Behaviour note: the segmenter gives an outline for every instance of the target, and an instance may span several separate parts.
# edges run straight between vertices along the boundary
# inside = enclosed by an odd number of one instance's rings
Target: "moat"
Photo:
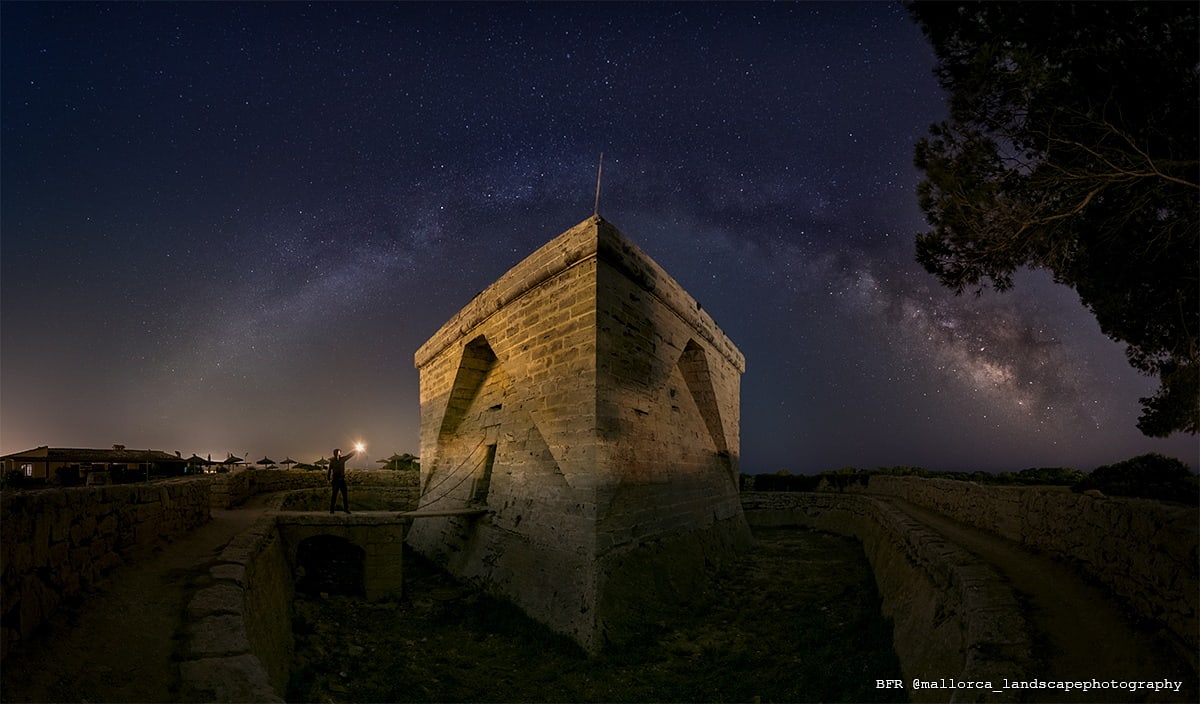
[[[869,565],[857,540],[813,531],[792,529],[756,529],[754,549],[708,584],[696,602],[670,611],[645,614],[645,633],[633,642],[589,658],[575,643],[532,620],[512,606],[469,589],[418,557],[406,557],[405,596],[397,601],[373,602],[340,594],[296,594],[293,628],[297,640],[287,701],[895,701],[901,693],[876,690],[876,679],[900,678],[900,667],[892,648],[891,623],[880,616],[879,600]]]
[[[122,564],[81,593],[66,592],[58,609],[4,658],[2,701],[547,701],[884,700],[945,701],[953,692],[877,688],[878,682],[916,677],[1170,678],[1182,689],[1157,693],[1082,693],[1072,701],[1195,701],[1196,679],[1187,657],[1188,561],[1194,559],[1195,508],[1079,494],[1053,487],[995,488],[937,479],[873,477],[869,492],[747,492],[741,496],[754,538],[750,547],[699,582],[694,597],[638,610],[636,634],[592,653],[511,604],[461,582],[403,546],[395,533],[415,490],[415,477],[362,472],[353,516],[331,516],[318,507],[325,490],[309,487],[311,472],[274,472],[231,474],[226,483],[186,478],[150,486],[5,494],[5,530],[44,525],[60,527],[30,534],[33,549],[23,553],[10,543],[5,568],[21,575],[21,559],[67,557],[50,576],[126,533],[107,529],[109,514],[140,506],[132,535],[157,535],[191,523],[179,514],[198,513],[210,519],[173,540],[128,550]],[[1081,570],[1087,564],[1036,552],[968,523],[963,507],[982,507],[987,526],[1036,537],[1047,547],[1081,534],[1102,537],[1095,545],[1129,558],[1105,561],[1090,580]],[[1158,623],[1138,618],[1098,580],[1123,589],[1131,577],[1162,583],[1155,575],[1171,576],[1182,588],[1141,590],[1137,594],[1176,608]],[[395,593],[379,593],[380,563],[404,568]],[[999,693],[995,700],[1062,701],[1058,696]],[[13,603],[40,605],[48,585]],[[1081,543],[1070,555],[1091,556],[1091,543]],[[10,636],[25,623],[23,619],[4,623]],[[212,497],[235,508],[206,508]],[[381,560],[384,545],[400,548]],[[1024,524],[1002,518],[1011,510]]]

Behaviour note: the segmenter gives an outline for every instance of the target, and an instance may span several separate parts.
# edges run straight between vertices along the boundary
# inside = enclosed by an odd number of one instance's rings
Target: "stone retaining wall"
[[[333,536],[345,539],[350,543],[364,550],[363,583],[366,598],[372,601],[400,598],[403,592],[403,553],[405,532],[413,520],[390,512],[355,513],[351,516],[301,512],[279,512],[276,517],[276,525],[283,542],[285,557],[290,568],[298,568],[297,551],[302,542],[315,536]]]
[[[290,613],[294,587],[291,573],[274,515],[266,515],[251,529],[231,541],[210,569],[208,585],[192,596],[187,609],[188,616],[180,672],[182,701],[197,702],[283,702],[279,693],[286,690],[293,644]]]
[[[211,500],[213,508],[228,508],[236,506],[256,494],[290,491],[304,489],[327,489],[329,485],[325,471],[286,469],[263,469],[247,468],[224,474],[208,475],[212,481]],[[346,474],[349,495],[352,503],[356,498],[355,488],[388,487],[415,487],[418,482],[418,471],[368,470],[347,469]]]
[[[1178,650],[1196,667],[1200,645],[1198,606],[1200,599],[1200,511],[1193,507],[1150,500],[1074,493],[1065,487],[1018,487],[986,486],[964,481],[910,477],[873,476],[865,490],[870,493],[894,496],[930,509],[964,523],[988,531],[1076,566],[1085,576],[1098,580],[1126,602],[1139,616],[1163,625],[1173,635]]]
[[[96,584],[105,573],[161,543],[173,540],[210,520],[209,479],[204,477],[190,477],[133,485],[100,486],[6,492],[0,498],[0,516],[2,520],[0,556],[3,614],[0,624],[0,658],[6,657],[11,647],[30,636],[64,601],[80,594]]]
[[[391,514],[359,514],[352,517],[282,512],[265,515],[254,527],[231,542],[210,568],[207,584],[190,599],[180,675],[182,700],[192,702],[281,702],[287,688],[294,643],[291,619],[296,547],[304,538],[314,535],[335,535],[347,538],[367,552],[364,579],[368,599],[399,598],[403,587],[402,567],[404,531],[411,521]],[[279,506],[288,500],[281,495]]]
[[[748,492],[742,494],[743,509],[750,526],[805,526],[859,538],[871,564],[883,602],[882,613],[893,620],[893,643],[906,678],[928,679],[953,678],[968,681],[997,681],[1034,674],[1031,631],[1014,595],[995,570],[891,506],[865,495],[797,492],[776,493]],[[946,701],[951,695],[964,702],[960,690],[911,689],[908,694],[916,701]],[[1011,693],[968,689],[971,701],[1009,701]]]
[[[352,511],[356,513],[366,511],[409,511],[416,510],[419,490],[414,473],[412,486],[386,486],[352,487],[349,492],[349,503]],[[328,511],[330,492],[328,485],[318,488],[289,491],[279,509],[285,511]],[[340,510],[340,499],[337,506]]]
[[[293,470],[246,470],[226,474],[195,476],[140,484],[57,488],[28,491],[6,490],[0,497],[0,538],[0,579],[3,613],[0,623],[0,657],[6,657],[11,647],[30,636],[66,600],[81,594],[96,584],[104,574],[155,546],[178,539],[211,519],[211,509],[236,505],[253,494],[307,488],[318,495],[328,487],[324,472]],[[352,504],[375,508],[371,501],[414,506],[417,471],[347,470]]]

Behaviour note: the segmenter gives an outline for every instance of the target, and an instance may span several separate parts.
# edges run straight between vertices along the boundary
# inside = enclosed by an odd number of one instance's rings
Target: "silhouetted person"
[[[344,513],[349,514],[348,503],[347,485],[345,479],[345,466],[347,461],[355,455],[355,450],[343,456],[340,449],[334,449],[328,468],[328,477],[332,487],[329,513],[334,513],[337,495],[341,493]]]

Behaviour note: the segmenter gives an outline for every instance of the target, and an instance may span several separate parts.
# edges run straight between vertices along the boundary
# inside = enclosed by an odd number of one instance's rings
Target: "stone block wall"
[[[597,248],[597,352],[596,465],[592,468],[604,482],[598,486],[595,537],[601,633],[606,640],[619,643],[657,603],[683,598],[707,579],[706,568],[723,563],[749,545],[749,535],[737,490],[740,443],[740,380],[746,364],[742,355],[699,304],[672,277],[637,247],[601,222]]]
[[[1064,487],[995,487],[954,480],[876,476],[870,478],[866,491],[900,498],[1073,564],[1085,575],[1102,583],[1129,604],[1139,616],[1164,625],[1174,636],[1180,649],[1196,667],[1200,643],[1200,622],[1197,617],[1200,598],[1200,512],[1195,508],[1151,500],[1078,494]]]
[[[967,681],[999,681],[1035,676],[1032,631],[1013,592],[995,570],[887,504],[862,495],[800,492],[749,492],[742,494],[746,518],[752,526],[804,526],[859,538],[870,563],[883,601],[882,613],[893,621],[893,643],[906,679],[932,679],[945,677]],[[955,701],[1015,701],[1016,691],[968,690],[964,700],[962,690],[908,689],[913,701],[945,701],[952,695]]]
[[[255,494],[291,491],[295,490],[328,488],[329,484],[324,471],[287,469],[265,469],[247,468],[227,473],[205,476],[212,482],[211,501],[213,508],[230,508],[236,506]],[[375,470],[361,470],[347,469],[346,478],[350,496],[355,496],[355,489],[360,487],[369,490],[373,487],[410,487],[415,485],[416,473],[411,471]]]
[[[188,619],[180,662],[181,700],[191,702],[282,702],[286,690],[293,645],[291,606],[294,593],[292,573],[274,515],[267,515],[228,544],[210,568],[206,586],[196,592],[187,606]]]
[[[404,535],[412,519],[391,514],[360,513],[349,517],[302,512],[280,512],[276,518],[276,524],[283,541],[284,556],[288,564],[295,566],[298,562],[297,553],[302,542],[315,536],[332,536],[343,538],[364,551],[363,578],[366,598],[371,601],[400,598],[403,592],[403,559]]]
[[[750,542],[736,487],[739,449],[741,354],[678,283],[608,223],[594,216],[547,243],[477,296],[417,351],[414,361],[420,372],[422,473],[420,511],[485,508],[488,515],[423,518],[413,523],[408,542],[458,575],[512,600],[533,616],[592,650],[620,637],[622,620],[657,598],[676,600],[700,583],[704,565],[719,563]],[[648,588],[628,591],[620,585],[637,582]],[[605,598],[607,590],[632,598]]]
[[[413,473],[413,483],[408,486],[359,485],[349,488],[349,503],[352,511],[411,511],[417,507],[418,493],[415,473]],[[278,509],[286,511],[328,511],[331,491],[327,485],[319,488],[287,491]],[[340,496],[337,506],[340,510]]]
[[[142,484],[5,492],[0,500],[0,559],[3,613],[0,631],[1,658],[6,656],[12,646],[31,635],[65,600],[89,589],[107,572],[163,542],[174,540],[211,519],[207,477],[190,477]]]
[[[368,599],[398,598],[402,595],[403,537],[410,520],[389,514],[357,514],[350,517],[305,513],[280,512],[263,516],[251,529],[232,540],[212,564],[204,587],[195,592],[187,607],[188,619],[180,661],[181,701],[193,702],[281,702],[286,692],[294,644],[290,611],[295,594],[296,549],[302,540],[316,535],[344,537],[365,550],[364,578]]]
[[[462,508],[471,504],[490,457],[493,472],[483,504],[497,513],[486,519],[446,517],[417,519],[408,537],[409,543],[462,578],[476,582],[526,608],[558,630],[587,639],[593,627],[591,549],[577,549],[591,540],[596,511],[592,474],[583,471],[594,457],[594,444],[589,442],[595,410],[595,277],[594,238],[582,227],[536,252],[474,299],[416,353],[421,397],[421,511]]]
[[[706,337],[716,334],[711,323],[694,302],[680,311],[664,302],[684,295],[663,271],[654,277],[653,290],[647,291],[617,266],[601,259],[596,309],[598,325],[596,426],[597,460],[592,470],[606,481],[602,489],[597,540],[603,550],[685,531],[703,525],[736,517],[741,511],[736,482],[740,441],[740,377],[745,365],[740,355],[707,343]]]
[[[163,543],[180,538],[211,519],[211,507],[224,508],[253,494],[316,487],[322,492],[327,486],[324,473],[298,470],[247,470],[225,474],[193,476],[141,484],[76,487],[30,491],[5,491],[0,497],[0,602],[4,611],[0,623],[0,657],[6,657],[10,648],[32,634],[67,599],[83,593],[114,568]],[[398,511],[414,507],[416,473],[378,470],[347,470],[351,496],[365,502],[378,491],[380,500],[406,502]]]
[[[210,500],[212,508],[227,509],[237,506],[255,493],[254,478],[257,472],[251,469],[246,469],[208,476],[211,482],[210,491]]]

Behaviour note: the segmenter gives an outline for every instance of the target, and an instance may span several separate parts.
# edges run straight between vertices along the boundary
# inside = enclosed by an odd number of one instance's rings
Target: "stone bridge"
[[[284,556],[293,573],[308,578],[310,572],[321,569],[321,563],[331,549],[338,553],[339,562],[353,565],[352,570],[359,572],[364,595],[371,601],[401,597],[403,585],[403,552],[405,536],[414,519],[429,517],[471,517],[485,514],[486,510],[461,509],[438,511],[373,511],[329,514],[307,511],[279,511],[275,513],[275,524],[284,549]]]
[[[361,582],[366,598],[372,601],[400,597],[403,583],[402,573],[404,538],[412,518],[395,512],[372,511],[349,514],[327,514],[308,512],[280,512],[275,515],[276,526],[283,545],[285,559],[294,572],[303,571],[305,576],[322,566],[318,564],[327,553],[318,546],[337,549],[340,543],[342,558],[361,567]]]
[[[413,519],[398,511],[366,511],[353,514],[267,510],[253,527],[230,542],[211,566],[209,584],[192,595],[187,611],[186,642],[180,672],[185,699],[199,701],[280,701],[278,693],[286,690],[292,641],[290,610],[297,583],[313,577],[317,589],[324,589],[321,578],[339,574],[341,585],[374,600],[398,597],[402,594],[404,537]]]
[[[486,511],[470,509],[445,511],[359,511],[352,514],[278,510],[266,512],[254,527],[229,543],[210,569],[211,584],[194,595],[189,604],[185,661],[179,666],[185,700],[193,701],[281,701],[278,693],[286,690],[292,643],[290,605],[296,589],[304,586],[306,579],[314,579],[315,589],[322,589],[321,577],[336,576],[340,587],[363,594],[369,600],[396,598],[402,595],[404,539],[413,520],[433,516],[477,517]]]

